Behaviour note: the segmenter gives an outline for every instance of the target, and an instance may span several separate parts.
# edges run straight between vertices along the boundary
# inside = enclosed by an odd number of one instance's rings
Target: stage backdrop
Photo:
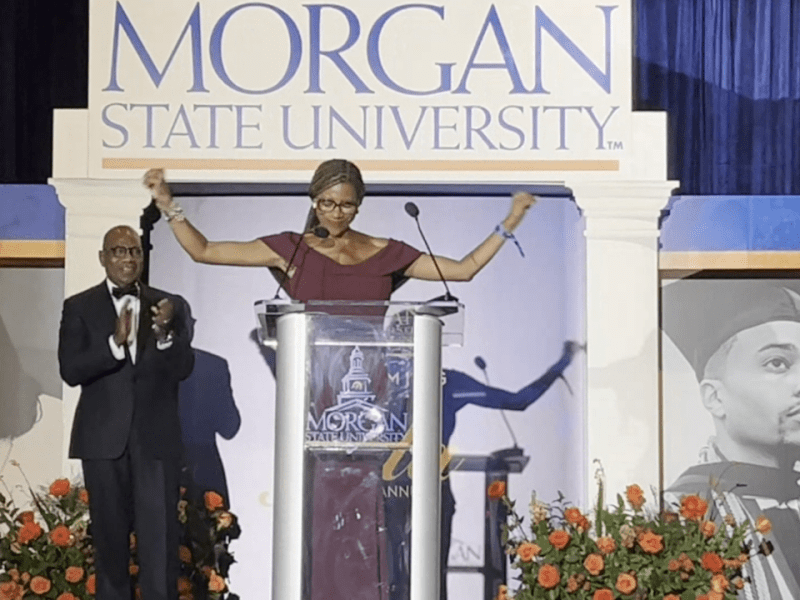
[[[195,265],[176,244],[165,222],[157,223],[153,237],[155,249],[151,260],[151,283],[186,296],[197,321],[194,347],[198,349],[198,368],[186,387],[195,397],[185,397],[183,421],[190,454],[205,457],[195,476],[228,491],[233,511],[240,516],[243,534],[233,547],[237,562],[231,572],[231,588],[246,598],[267,597],[271,581],[271,524],[273,488],[274,379],[252,334],[256,326],[253,301],[274,296],[277,286],[267,269]],[[465,346],[445,349],[442,365],[482,381],[484,376],[473,360],[483,356],[491,385],[515,392],[539,377],[560,358],[565,340],[583,343],[585,290],[583,222],[573,202],[566,197],[539,201],[516,232],[526,257],[522,258],[513,244],[507,242],[493,262],[470,283],[451,284],[454,293],[466,305]],[[526,507],[533,489],[545,500],[553,500],[559,491],[579,502],[584,494],[584,441],[585,353],[579,352],[564,374],[569,385],[559,380],[526,411],[505,412],[522,449],[531,459],[522,473],[509,478],[510,495]],[[183,199],[188,217],[212,240],[249,240],[266,234],[301,228],[310,203],[306,197],[208,197]],[[436,253],[461,258],[474,248],[505,215],[509,205],[508,197],[416,197],[426,234]],[[483,563],[484,475],[455,472],[450,476],[457,506],[448,563],[452,566],[478,565]],[[452,453],[483,455],[512,445],[512,438],[499,410],[467,405],[459,411],[450,449]],[[423,247],[413,220],[402,209],[408,198],[367,198],[354,224],[358,229]],[[483,598],[480,574],[449,574],[450,597],[467,600]],[[394,300],[425,300],[444,292],[440,283],[411,281],[394,294]]]

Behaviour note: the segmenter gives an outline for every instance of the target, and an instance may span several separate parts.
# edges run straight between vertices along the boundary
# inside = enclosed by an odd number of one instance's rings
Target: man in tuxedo
[[[177,518],[179,463],[182,448],[178,406],[178,384],[191,373],[195,359],[190,344],[192,327],[188,304],[182,298],[147,286],[138,281],[144,264],[139,234],[127,226],[117,226],[106,232],[99,258],[106,272],[105,281],[64,301],[58,349],[61,376],[67,384],[82,388],[73,423],[69,457],[82,459],[84,478],[90,498],[91,529],[96,552],[97,600],[131,600],[129,534],[135,530],[138,545],[139,577],[143,600],[177,599],[179,531]]]
[[[728,515],[740,523],[747,518],[753,523],[763,514],[773,523],[771,532],[753,531],[751,559],[743,569],[750,582],[739,596],[747,599],[800,599],[800,473],[796,469],[800,455],[800,295],[766,280],[686,279],[665,286],[662,292],[663,328],[692,366],[700,386],[701,401],[714,420],[715,434],[701,454],[701,463],[686,470],[667,490],[665,500],[676,505],[683,495],[696,494],[714,499],[710,516],[720,521]]]

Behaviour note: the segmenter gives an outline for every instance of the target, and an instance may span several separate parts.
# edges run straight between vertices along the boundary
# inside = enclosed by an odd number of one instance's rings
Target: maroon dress
[[[305,521],[311,523],[310,535],[306,535],[305,584],[304,598],[312,600],[388,600],[391,583],[388,577],[387,555],[381,471],[384,456],[369,452],[348,454],[316,451],[308,463],[311,503],[305,507]],[[342,265],[308,246],[299,234],[286,232],[260,239],[288,262],[297,248],[292,264],[297,269],[283,286],[292,298],[302,301],[323,300],[386,301],[404,278],[404,270],[421,255],[419,251],[401,242],[390,239],[387,246],[363,262],[352,265]],[[334,404],[339,390],[340,375],[345,375],[350,349],[332,349],[324,347],[314,351],[313,361],[317,368],[310,381],[310,415],[315,422]],[[387,401],[386,374],[382,356],[375,349],[363,348],[364,365],[367,369],[374,404],[381,405]]]
[[[297,247],[297,252],[291,264],[297,268],[292,278],[287,279],[284,287],[292,298],[304,302],[310,300],[334,300],[387,301],[395,288],[405,279],[403,273],[422,253],[403,242],[390,239],[385,247],[363,262],[351,265],[342,265],[308,246],[298,233],[286,232],[261,238],[261,240],[288,262]]]

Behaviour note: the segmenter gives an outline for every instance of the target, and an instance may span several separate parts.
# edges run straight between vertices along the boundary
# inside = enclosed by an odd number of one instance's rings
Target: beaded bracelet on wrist
[[[176,222],[184,221],[186,218],[182,207],[178,203],[173,200],[169,206],[164,210],[162,212],[167,222],[178,221]]]
[[[513,241],[519,251],[521,256],[523,257],[525,256],[522,248],[519,242],[513,233],[509,232],[501,221],[494,230],[494,233],[501,236],[506,240],[509,239]]]

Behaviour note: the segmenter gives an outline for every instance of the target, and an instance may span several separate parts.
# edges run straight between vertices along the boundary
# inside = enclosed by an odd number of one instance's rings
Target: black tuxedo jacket
[[[136,363],[127,358],[120,360],[115,358],[109,346],[109,337],[114,333],[117,316],[107,285],[104,281],[98,285],[65,300],[60,328],[58,353],[61,376],[68,385],[82,387],[73,423],[69,457],[85,459],[113,459],[119,457],[125,449],[131,429],[135,429],[151,459],[179,458],[182,449],[178,403],[178,384],[191,373],[195,357],[190,346],[192,325],[189,307],[183,298],[141,284]],[[176,308],[172,324],[173,344],[165,350],[158,350],[152,327],[151,307],[164,298],[170,299]]]

